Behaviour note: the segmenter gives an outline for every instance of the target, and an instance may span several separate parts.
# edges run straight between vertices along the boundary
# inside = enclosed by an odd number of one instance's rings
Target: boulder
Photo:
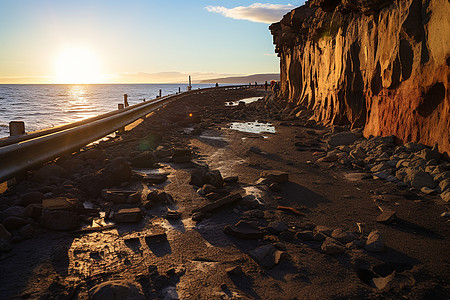
[[[155,164],[157,161],[156,157],[152,151],[145,151],[143,152],[138,154],[130,159],[131,166],[135,167],[136,168],[153,168]]]
[[[272,268],[279,263],[282,257],[283,252],[278,250],[271,244],[267,245],[264,245],[250,251],[249,254],[258,264],[265,268],[270,269]]]
[[[427,173],[414,168],[408,168],[404,171],[406,171],[406,175],[404,179],[404,182],[412,186],[413,187],[420,189],[423,187],[427,187],[433,189],[438,185],[435,181],[434,183],[433,177],[429,174]]]
[[[355,232],[347,231],[341,228],[338,228],[332,231],[331,237],[341,243],[345,244],[354,240],[358,238],[358,236]]]
[[[281,221],[273,221],[268,224],[267,229],[270,233],[276,234],[280,234],[280,233],[285,231],[288,229],[287,224]]]
[[[444,192],[450,189],[450,178],[447,178],[443,180],[439,183],[439,187],[442,193],[443,192]]]
[[[46,181],[51,177],[56,177],[61,179],[65,178],[68,174],[66,170],[60,166],[56,164],[49,164],[42,167],[36,171],[33,177],[33,180],[37,181],[42,183]]]
[[[11,234],[1,223],[0,225],[0,239],[9,239],[11,238]]]
[[[191,177],[190,184],[198,187],[202,187],[205,184],[210,184],[216,187],[217,188],[223,187],[224,183],[224,181],[219,170],[209,170],[206,168],[197,168],[191,173]]]
[[[68,231],[77,229],[79,227],[80,223],[79,215],[76,212],[63,210],[44,210],[42,215],[39,220],[41,226],[45,228],[50,230],[61,231]]]
[[[286,172],[275,170],[265,170],[260,173],[260,177],[262,178],[266,178],[274,182],[279,183],[287,182],[289,179],[289,174]]]
[[[11,216],[19,217],[21,218],[25,218],[25,208],[21,206],[11,206],[3,211],[3,212],[6,217]]]
[[[142,212],[139,208],[127,208],[125,209],[121,209],[114,213],[114,220],[119,223],[137,223],[141,221],[143,217],[143,213]]]
[[[340,132],[329,136],[326,142],[328,148],[334,148],[338,146],[345,145],[350,145],[354,143],[358,138],[357,135],[351,132]]]
[[[44,198],[44,194],[38,191],[34,191],[32,192],[26,193],[22,195],[23,206],[25,207],[31,204],[42,204],[42,199]]]
[[[5,218],[2,223],[3,223],[4,227],[9,231],[16,229],[18,229],[30,223],[26,220],[22,218],[14,216],[10,216],[6,218]]]

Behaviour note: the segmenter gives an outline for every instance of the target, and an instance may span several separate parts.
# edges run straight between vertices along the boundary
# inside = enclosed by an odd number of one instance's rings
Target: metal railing
[[[43,164],[63,154],[75,151],[90,143],[106,136],[120,129],[155,110],[169,103],[185,96],[212,90],[237,89],[249,87],[247,85],[236,85],[193,90],[174,95],[165,96],[154,100],[140,103],[118,110],[80,121],[27,134],[5,138],[0,140],[0,183],[19,175],[33,168]]]

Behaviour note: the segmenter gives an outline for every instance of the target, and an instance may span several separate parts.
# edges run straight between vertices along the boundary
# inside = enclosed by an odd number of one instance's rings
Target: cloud
[[[281,4],[258,3],[254,3],[249,6],[240,6],[232,8],[228,8],[221,6],[207,6],[206,9],[210,12],[219,13],[226,17],[236,19],[244,20],[248,20],[253,22],[266,23],[270,24],[279,21],[282,17],[284,15],[296,7],[290,4],[285,5]]]

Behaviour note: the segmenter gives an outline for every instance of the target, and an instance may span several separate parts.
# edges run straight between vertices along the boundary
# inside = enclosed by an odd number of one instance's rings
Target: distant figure
[[[215,87],[219,87],[218,82],[217,84],[216,82]]]
[[[273,91],[273,87],[275,83],[275,81],[274,80],[271,80],[270,87]]]
[[[255,80],[255,87],[257,87],[257,82]]]
[[[265,91],[267,91],[268,87],[268,83],[266,80],[264,86],[265,87]]]
[[[128,95],[126,94],[124,94],[124,106],[127,107],[129,106],[128,101]]]

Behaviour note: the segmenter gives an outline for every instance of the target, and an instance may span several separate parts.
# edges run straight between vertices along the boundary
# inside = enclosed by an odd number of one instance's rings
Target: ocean
[[[181,88],[182,92],[187,90],[187,84],[83,84],[79,85],[61,84],[0,84],[0,138],[9,136],[9,121],[24,121],[26,132],[48,128],[88,118],[117,109],[119,103],[123,103],[123,95],[128,94],[128,103],[131,105],[139,103],[145,99],[150,100],[155,99],[161,89],[162,95],[175,94]],[[215,84],[192,84],[193,89],[212,87]]]

